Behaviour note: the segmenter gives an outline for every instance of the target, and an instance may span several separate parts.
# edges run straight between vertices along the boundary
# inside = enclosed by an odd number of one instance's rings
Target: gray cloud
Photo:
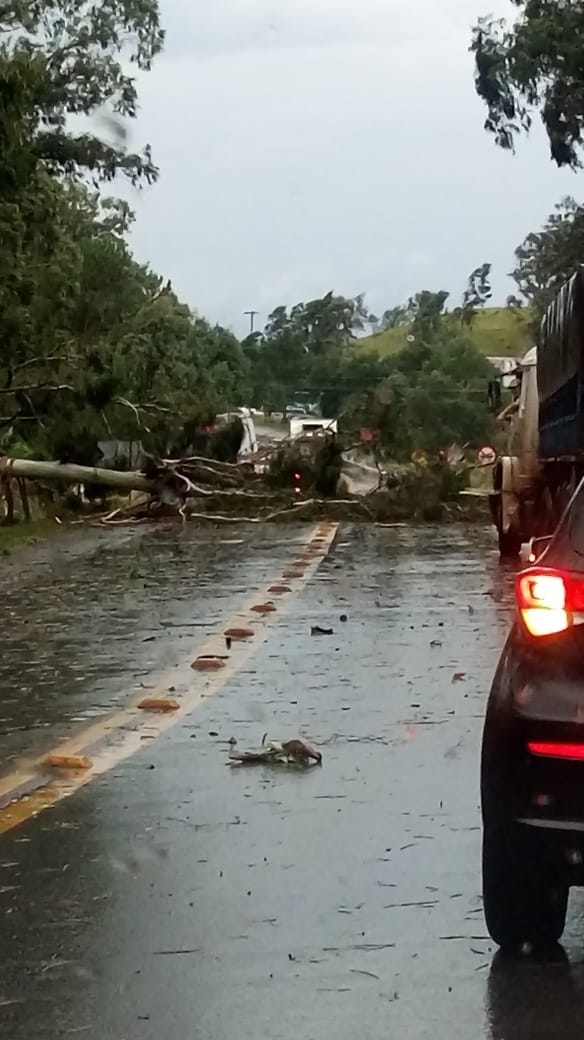
[[[514,248],[528,231],[539,226],[559,196],[575,189],[573,175],[554,169],[542,133],[521,144],[516,159],[497,150],[482,128],[484,112],[474,93],[472,60],[468,50],[471,23],[491,6],[501,15],[512,7],[500,0],[361,0],[213,0],[212,5],[179,0],[161,0],[169,35],[166,55],[141,82],[142,113],[132,132],[132,146],[150,140],[163,173],[159,185],[133,198],[139,218],[133,237],[137,254],[173,280],[183,296],[209,317],[244,330],[241,312],[252,305],[266,314],[273,307],[334,289],[345,293],[367,292],[370,306],[378,312],[421,288],[449,288],[458,298],[470,269],[486,259],[496,264],[496,292],[504,298]]]
[[[432,39],[445,34],[460,20],[469,6],[462,0],[443,0],[439,3],[426,0],[293,0],[213,0],[213,5],[189,4],[187,0],[166,0],[165,11],[169,45],[167,54],[171,59],[180,55],[189,60],[195,57],[213,57],[225,53],[313,47],[330,48],[344,44],[357,45],[386,43],[393,46],[419,41],[422,36]]]

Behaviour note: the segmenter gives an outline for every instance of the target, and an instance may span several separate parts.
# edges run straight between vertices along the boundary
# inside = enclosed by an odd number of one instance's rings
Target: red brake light
[[[516,591],[521,617],[528,631],[532,636],[541,637],[565,631],[575,623],[574,614],[584,611],[584,581],[578,577],[549,569],[533,568],[518,575]]]
[[[540,757],[556,758],[575,761],[584,761],[584,744],[541,742],[528,742],[528,749],[531,754]]]

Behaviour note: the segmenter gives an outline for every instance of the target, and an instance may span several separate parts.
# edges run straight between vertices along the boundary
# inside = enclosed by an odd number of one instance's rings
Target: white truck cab
[[[537,347],[533,346],[519,362],[516,372],[516,387],[514,399],[498,417],[499,421],[509,423],[506,454],[499,456],[496,461],[493,476],[493,490],[490,497],[491,513],[497,530],[501,555],[516,555],[523,540],[521,509],[521,500],[537,482],[540,470],[538,446],[539,401],[537,379]]]

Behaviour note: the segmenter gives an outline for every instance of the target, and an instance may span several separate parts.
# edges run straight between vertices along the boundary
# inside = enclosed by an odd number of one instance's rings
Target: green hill
[[[481,351],[491,357],[521,357],[533,344],[533,337],[530,327],[530,311],[505,308],[489,308],[477,313],[474,323],[468,331],[470,337]],[[385,356],[399,352],[406,343],[409,332],[409,327],[399,327],[357,340],[355,345],[357,349]]]

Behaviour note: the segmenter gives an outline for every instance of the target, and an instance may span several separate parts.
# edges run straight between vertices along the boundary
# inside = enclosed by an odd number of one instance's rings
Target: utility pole
[[[260,313],[255,310],[244,311],[244,315],[250,317],[250,335],[253,335],[255,327],[255,317]]]

